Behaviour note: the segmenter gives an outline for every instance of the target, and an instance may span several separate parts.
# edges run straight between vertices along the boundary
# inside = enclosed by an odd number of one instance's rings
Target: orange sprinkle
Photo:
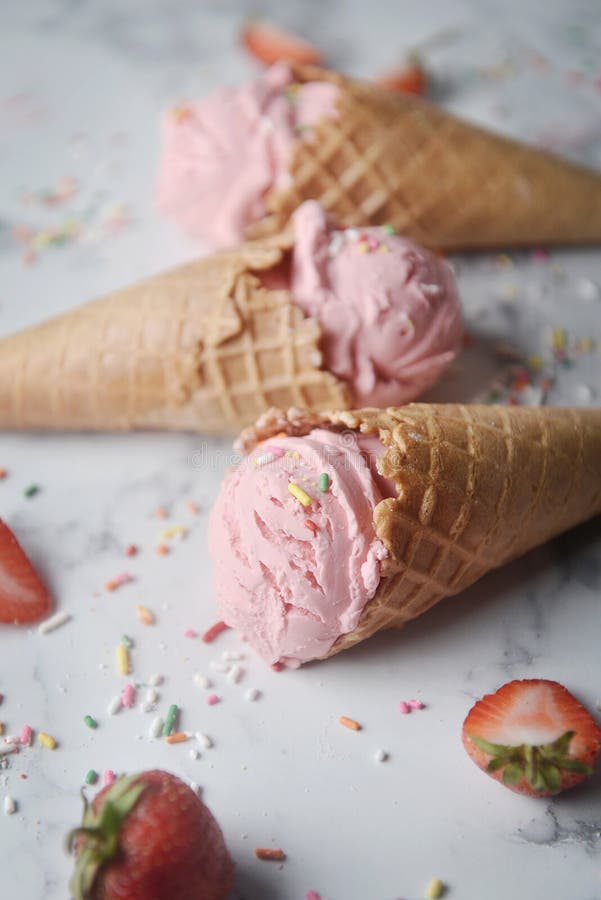
[[[193,515],[198,515],[199,512],[199,508],[197,504],[192,501],[188,501],[186,504],[186,508],[189,513]]]
[[[131,557],[135,556],[138,552],[138,547],[134,544],[130,544],[126,547],[125,552],[126,556]]]
[[[338,721],[342,725],[347,728],[351,730],[357,731],[361,730],[362,726],[356,721],[350,718],[345,716],[341,716]]]
[[[4,468],[0,468],[0,480],[2,480],[6,478],[7,474],[7,470]]]
[[[305,527],[309,530],[315,535],[317,534],[318,528],[316,524],[311,520],[307,519],[304,523]]]
[[[158,544],[155,551],[157,555],[167,555],[170,553],[170,549],[167,545],[163,544]]]
[[[165,741],[169,744],[173,744],[185,742],[188,740],[188,734],[181,732],[179,733],[173,733],[165,737]]]
[[[218,621],[206,631],[202,634],[201,640],[206,643],[212,642],[221,632],[229,627],[226,623],[222,621]]]
[[[155,621],[154,614],[145,607],[146,606],[140,605],[136,606],[137,617],[139,622],[145,625],[153,625]]]
[[[255,854],[258,859],[268,861],[282,861],[286,859],[286,856],[283,850],[279,848],[264,848],[260,847],[255,849]]]
[[[166,508],[162,506],[158,506],[155,510],[154,513],[155,517],[161,519],[166,519],[168,514]]]
[[[272,437],[276,439],[289,437],[288,433],[283,431],[281,431]]]

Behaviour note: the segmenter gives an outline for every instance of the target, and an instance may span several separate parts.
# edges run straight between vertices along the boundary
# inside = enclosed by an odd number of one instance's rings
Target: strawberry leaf
[[[503,772],[502,780],[506,784],[515,784],[519,782],[523,776],[524,772],[522,767],[516,763],[507,765]]]

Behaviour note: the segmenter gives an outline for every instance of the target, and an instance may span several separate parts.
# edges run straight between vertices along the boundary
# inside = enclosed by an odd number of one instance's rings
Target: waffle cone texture
[[[286,290],[269,290],[261,286],[260,273],[278,265],[292,242],[281,235],[190,263],[100,299],[0,341],[0,429],[115,430],[146,428],[197,431],[216,434],[235,434],[271,405],[299,404],[321,409],[350,404],[347,386],[321,367],[320,328],[315,320],[305,317]]]
[[[291,65],[297,82],[330,81],[338,86],[337,118],[320,122],[296,143],[290,166],[291,185],[284,190],[267,194],[267,217],[249,227],[249,237],[279,231],[296,207],[306,199],[315,199],[345,227],[391,224],[398,232],[430,248],[448,251],[601,242],[601,174],[569,163],[550,154],[494,134],[460,120],[418,98],[393,94],[370,84],[352,80],[332,71]]]
[[[257,442],[281,431],[301,436],[315,427],[358,430],[377,434],[385,450],[378,463],[380,473],[395,483],[399,496],[381,501],[373,511],[374,528],[388,551],[376,593],[367,604],[355,629],[337,639],[328,656],[350,647],[384,628],[399,627],[423,613],[443,598],[461,592],[490,571],[601,512],[601,409],[546,408],[421,404],[411,404],[406,407],[333,412],[321,415],[300,410],[271,411],[240,436],[239,446],[247,451]]]

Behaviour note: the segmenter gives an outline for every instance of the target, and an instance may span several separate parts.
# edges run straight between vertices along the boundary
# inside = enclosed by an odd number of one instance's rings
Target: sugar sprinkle
[[[45,635],[57,629],[71,620],[71,614],[68,612],[63,610],[58,612],[41,623],[38,628],[38,633],[44,635]]]

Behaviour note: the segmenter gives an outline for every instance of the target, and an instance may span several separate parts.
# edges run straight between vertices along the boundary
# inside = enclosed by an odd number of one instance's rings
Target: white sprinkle
[[[196,732],[195,735],[196,740],[201,744],[204,748],[209,749],[213,746],[213,741],[211,737],[205,734],[200,732]]]
[[[3,808],[5,815],[13,815],[17,809],[17,805],[15,800],[11,796],[7,795],[4,798]]]
[[[164,680],[163,676],[160,674],[152,674],[148,679],[148,684],[154,687],[158,686],[162,684]]]
[[[122,703],[120,695],[115,695],[110,702],[107,707],[107,711],[109,715],[114,715],[118,713],[122,707]]]
[[[152,722],[149,729],[149,737],[154,738],[158,738],[162,732],[163,726],[163,719],[160,717],[155,717]]]
[[[328,250],[328,257],[332,259],[336,257],[340,250],[344,241],[344,237],[343,233],[339,231],[335,231],[332,235],[329,243]]]
[[[388,758],[388,753],[382,749],[378,749],[374,755],[374,761],[378,763],[385,762]]]
[[[200,673],[196,673],[194,676],[194,682],[198,687],[206,689],[211,687],[212,683],[210,679],[204,675]]]
[[[5,744],[0,746],[0,756],[5,756],[10,754],[19,752],[19,748],[18,744]]]
[[[154,710],[155,704],[145,700],[141,704],[139,708],[142,713],[148,713]]]
[[[544,393],[542,388],[531,385],[528,385],[522,390],[520,399],[522,405],[529,406],[541,406],[544,398]]]
[[[247,701],[252,702],[256,701],[260,696],[260,691],[255,688],[251,688],[247,690],[244,696]]]
[[[190,758],[194,760],[198,760],[201,756],[200,752],[196,749],[193,748],[189,750],[189,754]]]
[[[576,386],[574,390],[574,394],[576,402],[582,404],[589,404],[592,400],[594,396],[594,390],[588,385],[583,383]]]
[[[192,791],[197,794],[197,795],[201,793],[201,788],[199,784],[193,781],[191,781],[189,785]]]
[[[264,132],[269,132],[273,131],[274,127],[273,123],[269,117],[265,116],[261,116],[259,119],[259,129]]]
[[[586,302],[590,302],[601,299],[601,287],[595,282],[588,278],[584,277],[578,280],[577,288],[578,296]]]
[[[420,283],[420,287],[423,293],[427,295],[434,296],[438,295],[441,291],[440,286],[436,284]]]
[[[222,662],[218,660],[214,660],[209,663],[211,669],[216,672],[225,673],[229,672],[231,667],[228,663]]]
[[[244,675],[244,671],[242,667],[236,664],[229,670],[228,676],[228,680],[234,683],[238,683]]]
[[[158,693],[153,687],[147,690],[145,697],[145,702],[148,704],[153,704],[157,702],[158,698]]]
[[[350,240],[354,240],[358,238],[359,233],[357,229],[353,228],[347,228],[344,233]]]
[[[20,736],[12,734],[10,735],[5,735],[4,740],[5,744],[11,745],[20,744]]]
[[[58,628],[69,621],[71,618],[71,614],[66,611],[60,611],[43,622],[39,625],[38,630],[39,633],[44,635]]]
[[[232,661],[236,662],[241,660],[245,657],[242,653],[238,652],[230,651],[227,650],[222,652],[222,659],[227,662]]]

